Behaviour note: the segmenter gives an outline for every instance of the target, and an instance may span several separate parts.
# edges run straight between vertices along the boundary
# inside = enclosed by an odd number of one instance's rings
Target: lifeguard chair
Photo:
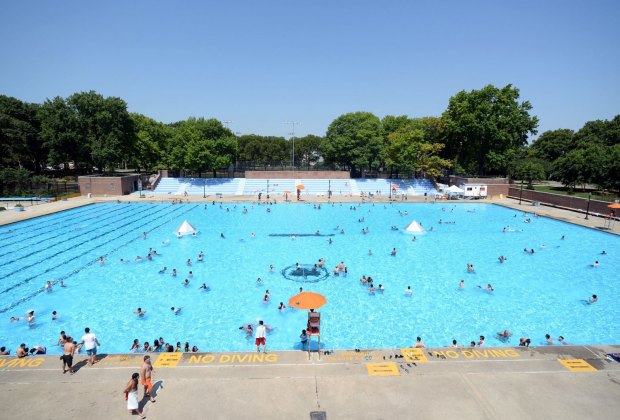
[[[307,332],[308,336],[308,353],[310,358],[312,336],[317,337],[318,343],[318,353],[320,359],[320,348],[321,326],[321,317],[319,312],[310,311],[308,314]]]

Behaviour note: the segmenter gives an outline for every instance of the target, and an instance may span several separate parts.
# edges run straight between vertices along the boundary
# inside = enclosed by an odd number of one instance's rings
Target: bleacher
[[[157,187],[153,192],[155,194],[161,194],[184,195],[185,191],[189,195],[203,195],[203,191],[208,195],[222,194],[223,195],[235,195],[241,178],[175,178],[163,177]]]
[[[185,191],[189,195],[203,195],[203,189],[207,196],[219,194],[226,196],[239,195],[251,196],[259,193],[283,195],[284,191],[289,191],[295,195],[297,183],[303,184],[302,196],[327,196],[330,188],[333,196],[349,196],[362,194],[371,195],[390,196],[390,189],[393,195],[406,194],[412,196],[432,195],[437,192],[430,180],[424,179],[399,180],[381,179],[280,179],[218,178],[167,178],[162,178],[153,193],[157,194],[184,195]]]

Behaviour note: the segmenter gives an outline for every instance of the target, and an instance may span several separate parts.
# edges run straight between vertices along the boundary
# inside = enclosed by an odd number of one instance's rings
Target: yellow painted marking
[[[409,362],[413,362],[420,363],[428,362],[428,360],[422,349],[416,348],[401,348],[401,352],[404,357],[405,361]]]
[[[400,376],[400,373],[396,363],[367,363],[366,365],[369,376]]]
[[[0,368],[33,368],[38,367],[42,364],[45,359],[41,357],[26,357],[22,358],[12,357],[0,357]]]
[[[220,354],[212,354],[196,355],[192,354],[186,361],[187,364],[244,364],[267,363],[276,363],[279,359],[277,354],[273,353],[224,353]]]
[[[573,372],[579,372],[596,371],[598,370],[582,359],[558,359],[559,362],[569,370]]]
[[[176,367],[180,361],[183,355],[182,353],[163,353],[158,356],[157,360],[153,363],[153,367],[157,368],[166,367]]]

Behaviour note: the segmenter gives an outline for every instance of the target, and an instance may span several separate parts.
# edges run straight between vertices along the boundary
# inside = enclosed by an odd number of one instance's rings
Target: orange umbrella
[[[609,205],[606,207],[613,209],[620,209],[620,203],[613,203]]]
[[[311,292],[302,292],[294,296],[289,299],[289,306],[294,307],[300,309],[317,309],[327,303],[326,298],[322,295],[317,293]]]
[[[398,188],[401,186],[398,184],[391,184],[391,187],[394,188]]]
[[[302,190],[306,187],[304,185],[300,184],[296,186],[296,189],[301,190]]]

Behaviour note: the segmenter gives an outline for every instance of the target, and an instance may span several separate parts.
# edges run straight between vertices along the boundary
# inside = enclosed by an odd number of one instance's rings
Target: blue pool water
[[[174,344],[187,341],[202,351],[242,351],[256,348],[237,327],[260,318],[274,328],[267,340],[269,349],[290,350],[299,348],[299,335],[306,323],[306,311],[276,309],[300,290],[320,292],[328,298],[322,312],[322,347],[329,349],[375,348],[411,346],[420,335],[427,346],[446,346],[454,338],[464,345],[484,334],[489,346],[516,345],[519,337],[530,337],[533,344],[543,344],[546,332],[574,344],[617,344],[620,336],[619,240],[616,236],[532,215],[529,225],[520,213],[490,204],[364,204],[351,211],[349,204],[316,208],[308,204],[278,204],[270,207],[247,204],[248,214],[241,212],[244,205],[111,203],[92,205],[0,228],[0,343],[13,351],[22,341],[28,345],[45,345],[51,353],[60,351],[55,344],[61,329],[79,339],[87,325],[100,338],[102,352],[119,353],[128,351],[134,338],[152,343],[159,336]],[[313,263],[324,257],[329,276],[321,281],[302,283],[285,278],[280,271],[293,265]],[[186,219],[200,230],[198,236],[178,239],[173,232]],[[371,295],[358,279],[366,274],[385,287],[385,292]],[[414,219],[433,231],[414,236],[401,230]],[[145,256],[151,246],[161,254],[152,261],[120,263],[120,258],[133,260],[138,255]],[[32,327],[23,321],[10,323],[10,316],[23,317],[28,309],[35,309],[36,321]],[[508,328],[515,335],[507,344],[495,339],[495,333]],[[342,260],[348,268],[348,276],[333,277],[331,270]],[[66,289],[55,285],[51,293],[43,291],[46,280],[64,280]],[[597,293],[600,302],[586,306],[582,301]],[[188,288],[181,284],[191,269],[194,275]],[[139,306],[148,312],[143,319],[132,314]],[[496,289],[492,294],[476,287],[489,283]],[[261,302],[266,289],[271,292],[271,303]],[[171,306],[183,307],[180,315],[171,314]],[[204,263],[196,262],[199,251],[205,251]],[[403,293],[409,284],[415,292],[410,297]],[[212,288],[206,292],[197,289],[204,282]],[[60,320],[50,320],[53,309],[60,314]],[[496,260],[501,254],[509,258],[503,265]],[[475,274],[465,270],[468,263],[475,265]],[[102,266],[95,261],[102,255],[108,259]],[[465,290],[458,290],[459,279],[465,279]],[[523,253],[524,247],[536,249],[533,255]],[[169,274],[174,267],[180,274],[175,278]],[[188,257],[194,262],[192,268],[185,265]],[[395,257],[389,255],[394,246],[398,252]],[[166,265],[168,273],[157,274]],[[589,266],[598,259],[600,267]],[[265,284],[256,285],[259,276]],[[501,231],[508,224],[511,232]]]

